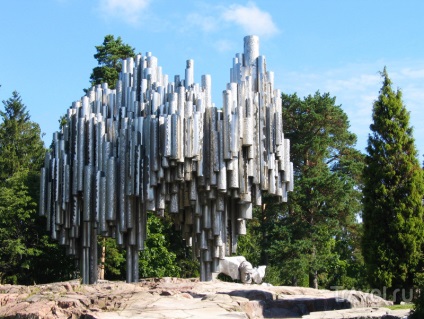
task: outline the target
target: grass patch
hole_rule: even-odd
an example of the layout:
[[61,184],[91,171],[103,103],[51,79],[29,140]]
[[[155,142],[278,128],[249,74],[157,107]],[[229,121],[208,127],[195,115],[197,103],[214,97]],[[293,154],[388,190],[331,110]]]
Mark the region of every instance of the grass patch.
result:
[[385,306],[388,308],[392,310],[407,309],[411,309],[413,308],[413,304],[412,303],[410,304],[405,304],[397,305]]

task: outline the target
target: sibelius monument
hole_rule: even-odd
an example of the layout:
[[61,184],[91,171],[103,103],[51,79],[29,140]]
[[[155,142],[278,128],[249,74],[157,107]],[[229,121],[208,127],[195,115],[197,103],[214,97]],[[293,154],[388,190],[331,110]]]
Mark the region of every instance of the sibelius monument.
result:
[[146,238],[147,211],[152,211],[161,216],[167,211],[173,218],[175,226],[182,231],[186,244],[192,246],[193,254],[200,262],[201,281],[212,280],[212,272],[219,272],[219,260],[236,252],[237,236],[246,234],[246,221],[252,218],[252,205],[261,205],[263,192],[277,196],[283,201],[287,201],[287,192],[293,190],[293,166],[290,160],[290,144],[283,134],[281,94],[274,86],[274,73],[266,70],[265,57],[259,54],[259,40],[257,36],[245,36],[244,41],[244,53],[235,55],[230,73],[230,82],[223,92],[222,109],[217,108],[211,101],[211,77],[203,74],[200,84],[194,82],[194,61],[188,59],[184,80],[177,76],[171,82],[158,63],[157,58],[148,53],[144,56],[139,55],[122,61],[122,70],[115,89],[109,89],[107,83],[93,87],[78,101],[73,103],[67,112],[66,123],[59,132],[54,133],[51,151],[46,154],[44,166],[41,170],[40,201],[40,215],[46,216],[48,229],[52,237],[67,247],[67,253],[79,260],[83,284],[97,282],[98,260],[97,235],[116,238],[117,244],[126,248],[127,282],[136,282],[139,278],[138,259]]

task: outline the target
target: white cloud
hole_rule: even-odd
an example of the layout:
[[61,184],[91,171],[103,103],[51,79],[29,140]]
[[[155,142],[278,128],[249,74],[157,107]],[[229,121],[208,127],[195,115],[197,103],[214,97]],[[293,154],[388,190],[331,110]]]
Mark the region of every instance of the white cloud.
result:
[[214,17],[213,16],[209,16],[198,13],[191,13],[187,16],[186,20],[188,21],[188,25],[193,25],[199,27],[202,31],[206,32],[210,32],[215,31],[219,28],[219,24],[218,20]]
[[99,0],[99,10],[107,17],[117,17],[124,20],[127,24],[137,25],[140,20],[142,12],[148,7],[150,0]]
[[261,36],[272,36],[278,33],[279,31],[273,20],[271,16],[268,12],[262,11],[252,2],[250,2],[244,6],[243,5],[233,4],[226,8],[222,14],[223,19],[228,22],[232,22],[238,25],[248,34],[253,34]]
[[407,78],[411,78],[415,79],[424,78],[424,69],[418,69],[404,68],[399,71],[400,76]]
[[[236,51],[238,47],[233,41],[228,40],[241,31],[243,35],[257,35],[261,37],[270,37],[277,34],[279,31],[272,18],[271,14],[258,8],[255,3],[250,1],[245,5],[233,4],[225,5],[219,5],[202,2],[198,3],[193,7],[193,11],[185,15],[180,31],[185,34],[196,34],[197,37],[199,32],[207,33],[208,40],[208,45],[218,52],[222,53]],[[235,25],[239,32],[234,32]],[[215,40],[211,37],[215,35]]]

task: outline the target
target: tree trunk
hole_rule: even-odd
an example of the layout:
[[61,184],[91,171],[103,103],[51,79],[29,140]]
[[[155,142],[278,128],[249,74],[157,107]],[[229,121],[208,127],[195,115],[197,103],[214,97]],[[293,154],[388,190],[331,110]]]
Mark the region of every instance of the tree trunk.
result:
[[[309,274],[309,285],[311,288],[318,289],[318,271],[315,269],[313,269]],[[316,250],[315,246],[313,246],[312,251],[312,257],[315,262],[316,256]]]
[[268,256],[266,252],[267,242],[266,225],[266,213],[265,215],[266,204],[262,204],[261,207],[262,219],[262,223],[261,227],[262,235],[261,254],[261,260],[262,264],[267,265],[268,265]]
[[313,276],[313,288],[318,289],[318,271],[315,270]]
[[105,238],[103,238],[102,243],[102,247],[101,260],[100,265],[99,278],[100,280],[104,280],[105,268]]
[[310,273],[310,286],[315,289],[318,289],[318,273],[315,269],[311,275]]

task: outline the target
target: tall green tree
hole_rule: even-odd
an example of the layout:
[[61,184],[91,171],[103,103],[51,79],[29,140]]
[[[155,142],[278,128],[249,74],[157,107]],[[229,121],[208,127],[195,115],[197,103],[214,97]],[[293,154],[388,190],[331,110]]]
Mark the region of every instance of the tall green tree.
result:
[[[364,226],[363,249],[369,281],[373,288],[386,289],[394,294],[395,289],[407,289],[412,287],[417,266],[422,259],[423,228],[423,210],[422,201],[424,193],[423,174],[417,156],[417,151],[414,144],[413,131],[409,121],[409,114],[402,100],[402,93],[398,88],[395,92],[385,67],[381,74],[383,81],[378,98],[373,105],[373,122],[370,127],[371,131],[368,140],[366,163],[364,171],[363,208],[363,222]],[[399,302],[400,292],[392,296]]]
[[66,256],[64,248],[51,240],[46,231],[45,220],[38,216],[37,202],[38,196],[34,195],[34,190],[38,185],[38,173],[30,172],[26,169],[15,173],[0,185],[0,283],[25,284],[44,283],[72,279],[75,270],[74,262],[70,257]]
[[41,137],[39,125],[31,121],[29,114],[18,93],[13,91],[11,98],[3,102],[4,110],[0,112],[2,119],[0,126],[0,282],[31,284],[64,279],[68,279],[73,270],[72,268],[73,263],[65,257],[64,250],[50,240],[45,230],[45,222],[38,214],[37,204],[39,197],[39,171],[44,159],[45,150]]
[[43,162],[45,153],[44,145],[41,139],[41,133],[39,125],[37,123],[30,121],[30,116],[18,92],[14,91],[11,98],[3,102],[4,110],[0,112],[1,121],[0,128],[0,183],[4,181],[15,173],[19,171],[27,169],[30,171],[39,170]]
[[106,35],[102,45],[96,46],[97,53],[94,56],[98,63],[97,67],[93,68],[90,78],[91,84],[92,86],[103,83],[108,83],[110,88],[115,88],[122,66],[120,60],[129,57],[135,57],[135,49],[129,45],[124,43],[119,35],[116,39],[113,35]]
[[[356,222],[355,217],[360,211],[360,176],[362,169],[362,155],[355,148],[356,136],[350,132],[348,118],[341,108],[328,93],[323,94],[317,93],[301,99],[296,95],[282,94],[284,130],[285,137],[290,139],[291,147],[291,157],[294,167],[294,191],[290,193],[287,204],[278,204],[273,197],[266,197],[264,205],[254,214],[259,221],[255,230],[259,233],[262,251],[261,262],[269,265],[267,269],[267,280],[279,284],[308,285],[312,287],[338,285],[345,285],[336,279],[341,267],[347,272],[348,264],[359,261],[355,260],[354,252],[356,248],[343,243],[349,240],[356,231],[354,226]],[[344,252],[341,247],[347,247]]]
[[33,218],[36,214],[36,204],[28,194],[28,188],[26,185],[26,179],[28,175],[28,171],[22,171],[14,174],[0,185],[0,283],[4,282],[17,283],[21,278],[23,272],[29,269],[29,257],[41,253],[34,247],[28,245],[27,238],[28,232],[32,233],[34,222]]

